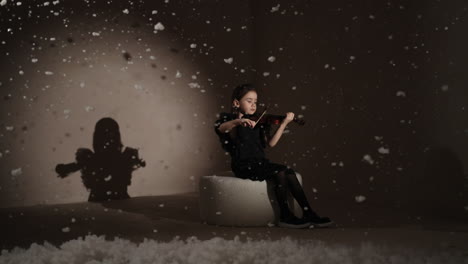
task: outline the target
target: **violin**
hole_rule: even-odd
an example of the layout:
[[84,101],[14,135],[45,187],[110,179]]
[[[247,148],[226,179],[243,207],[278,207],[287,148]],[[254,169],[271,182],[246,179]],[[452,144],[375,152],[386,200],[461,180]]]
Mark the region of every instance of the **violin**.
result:
[[[266,114],[266,109],[261,115],[256,113],[257,114],[249,115],[243,115],[243,118],[247,118],[253,121],[257,122],[257,124],[268,124],[279,125],[286,117],[286,115],[280,115]],[[297,123],[298,125],[302,126],[306,123],[305,122],[302,118],[299,118],[295,116],[293,120],[293,122]]]

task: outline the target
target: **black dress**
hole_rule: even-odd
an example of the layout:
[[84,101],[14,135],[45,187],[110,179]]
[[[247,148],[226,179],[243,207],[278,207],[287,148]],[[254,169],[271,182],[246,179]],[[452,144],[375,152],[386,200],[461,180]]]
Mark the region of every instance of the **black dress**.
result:
[[221,113],[219,118],[215,123],[215,131],[219,138],[223,148],[225,150],[231,155],[231,168],[237,178],[250,179],[256,181],[262,181],[270,179],[279,172],[287,169],[288,168],[284,165],[273,163],[266,159],[264,151],[271,128],[269,124],[258,124],[253,128],[241,126],[237,126],[227,133],[223,132],[218,129],[221,124],[236,118],[235,114],[225,113]]

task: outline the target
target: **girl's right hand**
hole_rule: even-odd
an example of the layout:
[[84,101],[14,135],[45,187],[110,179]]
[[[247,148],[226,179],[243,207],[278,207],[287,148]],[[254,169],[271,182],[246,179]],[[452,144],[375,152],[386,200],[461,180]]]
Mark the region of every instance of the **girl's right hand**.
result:
[[256,123],[255,121],[245,118],[241,118],[240,121],[240,125],[245,126],[243,127],[248,127],[252,128],[255,127]]

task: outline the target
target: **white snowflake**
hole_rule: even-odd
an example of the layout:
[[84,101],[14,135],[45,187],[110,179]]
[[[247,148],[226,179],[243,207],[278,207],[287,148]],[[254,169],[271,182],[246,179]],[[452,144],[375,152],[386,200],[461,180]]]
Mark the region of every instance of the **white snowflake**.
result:
[[177,70],[175,77],[177,78],[181,78],[182,76],[182,74]]
[[192,83],[194,82],[190,83],[189,82],[188,86],[193,89],[196,88],[200,88],[201,86],[197,83]]
[[161,31],[165,29],[164,25],[160,22],[159,22],[154,26],[154,30],[156,30],[153,32],[157,33],[157,31]]
[[22,173],[22,168],[19,168],[11,170],[11,175],[16,177],[17,176],[21,175]]
[[382,154],[389,154],[389,152],[390,152],[388,148],[380,147],[378,150],[379,153]]
[[273,62],[277,59],[273,56],[270,56],[268,59],[269,62]]
[[280,5],[279,3],[278,5],[271,8],[271,12],[273,12],[271,13],[279,11]]
[[3,0],[0,2],[0,6],[5,6],[7,4],[7,0]]
[[94,111],[96,109],[92,106],[85,106],[85,111],[88,112]]
[[367,162],[372,165],[374,162],[371,156],[367,154],[365,156],[364,154],[363,160]]
[[403,91],[397,91],[396,96],[406,97],[406,93]]
[[197,46],[197,44],[193,43],[191,45],[190,43],[190,48],[196,48]]
[[356,202],[360,203],[366,200],[366,197],[361,195],[357,195],[359,196],[355,196],[355,198]]
[[125,14],[129,14],[129,10],[128,9],[124,9],[122,12]]
[[62,232],[66,233],[70,232],[71,229],[68,227],[64,227],[63,229],[62,227]]
[[223,60],[225,61],[223,62],[230,64],[233,62],[233,58],[231,57]]
[[448,85],[443,85],[441,88],[441,90],[445,92],[448,91],[448,87],[449,89]]

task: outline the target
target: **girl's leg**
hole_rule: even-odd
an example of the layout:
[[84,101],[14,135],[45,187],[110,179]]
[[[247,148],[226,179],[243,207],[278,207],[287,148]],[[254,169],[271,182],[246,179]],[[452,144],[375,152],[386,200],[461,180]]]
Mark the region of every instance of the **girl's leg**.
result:
[[280,219],[286,219],[292,216],[293,215],[290,210],[288,204],[287,198],[288,190],[288,182],[287,177],[285,173],[285,171],[281,171],[277,173],[276,173],[274,178],[275,182],[275,191],[280,210]]
[[297,178],[296,174],[295,174],[294,170],[290,169],[287,169],[284,173],[286,176],[287,184],[288,188],[292,194],[295,199],[301,207],[303,211],[303,215],[306,217],[319,217],[316,212],[313,211],[309,203],[301,185]]

